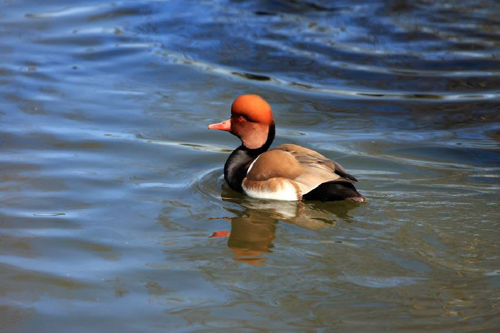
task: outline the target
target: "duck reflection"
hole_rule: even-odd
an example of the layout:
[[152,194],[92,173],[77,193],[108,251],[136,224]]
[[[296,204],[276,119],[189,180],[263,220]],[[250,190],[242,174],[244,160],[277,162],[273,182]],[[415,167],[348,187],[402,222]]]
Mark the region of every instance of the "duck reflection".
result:
[[319,230],[335,226],[339,218],[349,223],[353,222],[348,212],[359,205],[348,202],[333,202],[328,203],[316,202],[264,201],[236,195],[233,191],[224,186],[222,194],[223,201],[235,203],[238,205],[225,207],[226,211],[234,215],[234,217],[215,217],[210,220],[223,219],[231,222],[231,231],[216,231],[209,237],[213,238],[228,237],[227,244],[235,256],[233,260],[253,265],[263,265],[266,260],[265,254],[272,252],[273,245],[279,221],[287,223],[292,223],[302,228],[310,230]]

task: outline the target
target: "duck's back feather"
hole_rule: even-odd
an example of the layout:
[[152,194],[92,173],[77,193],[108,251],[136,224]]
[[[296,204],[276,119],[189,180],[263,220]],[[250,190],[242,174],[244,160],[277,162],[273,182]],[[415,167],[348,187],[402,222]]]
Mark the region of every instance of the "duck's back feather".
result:
[[[260,197],[258,193],[265,193],[266,196],[280,188],[284,189],[290,187],[290,193],[293,188],[289,186],[292,183],[297,191],[296,199],[289,199],[293,196],[288,196],[281,200],[299,200],[303,197],[323,184],[328,183],[346,183],[346,185],[336,185],[328,187],[328,191],[322,191],[309,195],[309,197],[321,197],[315,200],[325,200],[321,198],[328,196],[334,198],[329,200],[341,200],[346,199],[346,196],[359,196],[354,187],[351,183],[357,180],[337,163],[314,151],[297,145],[289,144],[285,144],[261,154],[252,162],[249,168],[245,179],[243,183],[245,192],[254,197]],[[338,188],[338,192],[336,196],[332,196],[330,192],[334,191]]]

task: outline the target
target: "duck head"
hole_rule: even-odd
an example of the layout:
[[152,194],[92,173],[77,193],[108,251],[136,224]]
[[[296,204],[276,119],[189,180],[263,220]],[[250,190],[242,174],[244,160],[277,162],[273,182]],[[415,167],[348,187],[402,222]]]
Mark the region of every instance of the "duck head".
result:
[[228,131],[239,138],[244,146],[250,149],[258,149],[265,145],[268,140],[271,133],[274,139],[274,127],[275,125],[271,107],[264,99],[257,95],[241,95],[234,100],[231,109],[231,118],[219,123],[209,125],[208,128],[217,130]]

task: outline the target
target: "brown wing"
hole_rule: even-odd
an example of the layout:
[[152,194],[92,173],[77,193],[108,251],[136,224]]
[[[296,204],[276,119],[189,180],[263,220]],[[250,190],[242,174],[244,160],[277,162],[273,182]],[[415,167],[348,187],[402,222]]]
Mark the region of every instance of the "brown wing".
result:
[[276,149],[283,150],[289,152],[294,155],[304,155],[312,157],[317,159],[317,163],[322,164],[326,166],[333,172],[346,179],[354,182],[358,182],[356,178],[348,173],[341,165],[327,158],[321,154],[317,152],[307,148],[300,146],[292,144],[285,144],[277,147]]
[[246,177],[248,180],[263,181],[273,178],[280,177],[290,179],[294,179],[304,172],[304,168],[298,160],[291,154],[285,151],[274,149],[262,154],[252,163]]
[[323,183],[332,181],[349,182],[355,181],[355,178],[351,176],[339,165],[320,154],[312,150],[300,146],[289,144],[285,144],[261,154],[252,165],[247,175],[247,179],[255,181],[264,181],[278,177],[286,178],[294,181],[298,186],[302,195],[306,194]]

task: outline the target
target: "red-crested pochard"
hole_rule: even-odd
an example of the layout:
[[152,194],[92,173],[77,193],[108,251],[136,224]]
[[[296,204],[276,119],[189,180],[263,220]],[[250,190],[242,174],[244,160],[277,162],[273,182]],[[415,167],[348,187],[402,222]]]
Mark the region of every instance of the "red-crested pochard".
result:
[[258,95],[240,95],[233,103],[231,109],[231,118],[220,123],[208,125],[208,129],[227,131],[241,139],[242,145],[232,152],[224,166],[224,178],[230,188],[254,198],[281,200],[289,201],[308,200],[334,201],[345,200],[356,202],[363,202],[367,200],[355,189],[353,183],[358,181],[339,164],[312,150],[293,144],[284,144],[268,151],[275,137],[275,123],[270,105]]

